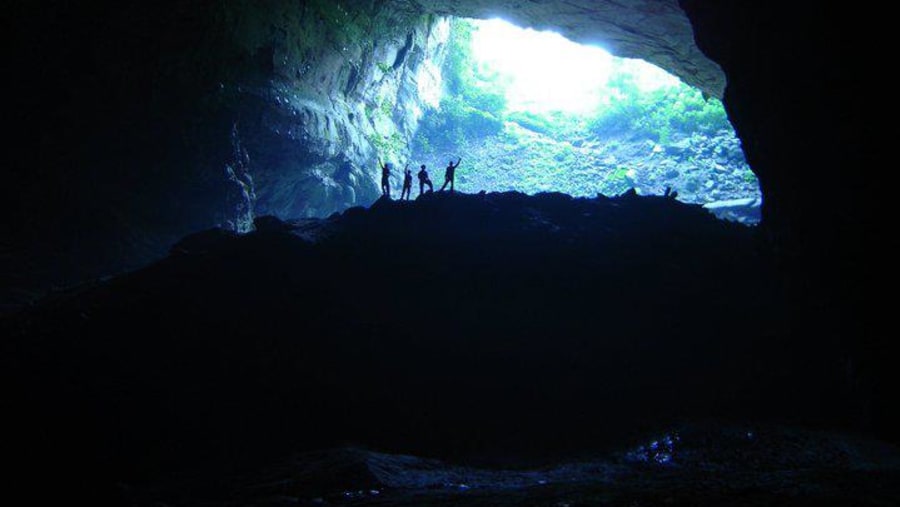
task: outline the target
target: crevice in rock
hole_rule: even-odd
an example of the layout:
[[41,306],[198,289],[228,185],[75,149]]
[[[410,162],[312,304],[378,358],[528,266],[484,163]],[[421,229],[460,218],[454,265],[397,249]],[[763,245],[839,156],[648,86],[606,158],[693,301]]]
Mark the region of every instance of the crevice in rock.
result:
[[403,47],[401,47],[397,54],[396,58],[392,66],[393,70],[398,70],[402,67],[405,62],[407,55],[412,48],[414,40],[414,34],[411,33],[406,36],[406,41]]

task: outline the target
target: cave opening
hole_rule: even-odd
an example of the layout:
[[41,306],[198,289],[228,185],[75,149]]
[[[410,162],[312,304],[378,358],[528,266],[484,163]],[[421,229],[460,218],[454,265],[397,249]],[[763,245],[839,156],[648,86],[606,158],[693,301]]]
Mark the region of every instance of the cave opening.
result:
[[519,191],[527,194],[554,191],[580,197],[620,194],[632,188],[640,195],[661,195],[671,188],[682,202],[701,204],[721,218],[752,224],[758,223],[761,200],[759,184],[744,155],[741,144],[720,101],[687,84],[671,74],[643,60],[616,57],[602,47],[576,43],[555,32],[523,28],[500,18],[484,19],[453,18],[442,69],[444,88],[439,106],[425,112],[412,143],[411,161],[430,161],[438,171],[447,160],[465,157],[466,164],[456,177],[463,191]]
[[[813,2],[747,2],[594,0],[185,1],[160,4],[127,0],[114,6],[61,2],[16,4],[11,30],[9,142],[0,292],[3,383],[13,496],[105,505],[725,505],[899,505],[895,366],[883,323],[896,264],[881,266],[894,236],[870,214],[891,203],[869,185],[885,181],[873,126],[884,111],[861,99],[877,88],[865,63],[885,32],[867,9]],[[505,28],[494,34],[494,54],[477,53],[493,15],[656,64],[696,89],[579,45],[602,63],[570,59],[547,40],[530,47]],[[682,201],[733,206],[719,175],[756,190],[756,174],[765,195],[764,219],[757,228],[716,219],[697,205],[659,197],[670,185]],[[427,163],[438,190],[448,158],[463,157],[455,189],[401,202],[397,169]],[[682,129],[679,124],[722,117],[721,97],[740,137],[720,151],[715,128]],[[390,199],[380,197],[378,161],[396,162]],[[511,52],[520,49],[524,84],[496,58]],[[744,174],[717,160],[733,151],[753,164]],[[602,108],[618,121],[597,119]]]

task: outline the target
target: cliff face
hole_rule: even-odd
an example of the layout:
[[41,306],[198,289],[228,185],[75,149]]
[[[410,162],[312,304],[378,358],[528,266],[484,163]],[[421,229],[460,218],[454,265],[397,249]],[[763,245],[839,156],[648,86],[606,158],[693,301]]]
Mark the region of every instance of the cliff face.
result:
[[422,112],[439,100],[442,81],[440,73],[449,22],[402,2],[254,1],[232,0],[224,2],[171,1],[159,6],[140,2],[99,2],[91,5],[16,6],[11,65],[18,69],[9,121],[18,127],[11,141],[10,177],[3,189],[13,217],[3,235],[12,247],[4,272],[3,302],[14,305],[43,292],[45,288],[134,268],[162,255],[180,236],[217,224],[242,233],[251,229],[253,217],[266,213],[287,217],[324,216],[354,205],[368,205],[377,198],[377,158],[402,160]]
[[[231,222],[238,231],[248,229],[252,212],[285,216],[324,216],[354,205],[371,203],[378,195],[375,166],[378,158],[404,159],[423,109],[438,105],[441,93],[440,69],[450,25],[438,15],[473,17],[504,16],[528,26],[556,29],[575,40],[601,43],[619,55],[643,58],[675,72],[686,81],[720,97],[724,89],[724,76],[719,67],[696,49],[689,20],[674,0],[659,1],[535,3],[512,0],[445,2],[438,0],[379,2],[277,1],[264,4],[236,0],[209,6],[198,16],[205,35],[187,51],[163,55],[163,75],[174,67],[180,80],[191,79],[203,88],[199,100],[209,102],[233,123],[232,144],[241,141],[246,154],[242,163],[226,160],[225,165],[239,167],[237,179],[255,190],[255,198],[228,201],[220,222]],[[221,171],[213,152],[205,173]],[[225,125],[204,126],[207,131],[224,131]]]
[[[439,102],[442,83],[440,69],[450,24],[441,18],[381,4],[314,2],[280,2],[262,7],[253,2],[231,2],[216,6],[209,27],[217,35],[190,65],[209,66],[203,59],[210,55],[223,54],[236,68],[220,61],[210,65],[210,73],[221,77],[201,99],[209,100],[233,122],[233,142],[241,141],[245,157],[241,174],[256,189],[256,201],[251,210],[285,216],[322,216],[355,205],[371,203],[378,195],[376,159],[402,159],[424,109]],[[239,219],[235,228],[245,230],[250,223]]]

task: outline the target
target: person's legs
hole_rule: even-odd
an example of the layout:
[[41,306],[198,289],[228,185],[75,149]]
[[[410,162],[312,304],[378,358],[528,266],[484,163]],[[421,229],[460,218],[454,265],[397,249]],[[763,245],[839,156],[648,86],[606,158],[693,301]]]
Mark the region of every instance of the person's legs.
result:
[[425,185],[424,181],[420,181],[420,189],[419,196],[421,196],[423,194],[424,190],[424,185]]

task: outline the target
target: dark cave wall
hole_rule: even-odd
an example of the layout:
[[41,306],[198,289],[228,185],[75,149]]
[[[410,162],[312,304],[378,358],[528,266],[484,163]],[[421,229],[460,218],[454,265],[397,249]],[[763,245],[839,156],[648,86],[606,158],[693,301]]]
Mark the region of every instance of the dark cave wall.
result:
[[[368,203],[378,194],[372,162],[377,151],[399,153],[425,104],[419,92],[441,86],[431,64],[440,60],[442,34],[439,20],[424,14],[422,8],[479,15],[498,4],[523,21],[587,37],[587,20],[637,54],[643,37],[657,60],[685,64],[678,74],[696,73],[697,82],[718,83],[718,66],[691,62],[695,49],[684,40],[683,20],[671,2],[564,3],[558,11],[533,2],[434,1],[354,2],[348,11],[329,1],[174,0],[167,2],[15,2],[6,9],[11,38],[8,122],[15,130],[7,140],[7,177],[0,189],[9,219],[4,224],[3,301],[25,301],[40,289],[138,266],[163,254],[180,235],[219,224],[244,228],[252,214],[323,215],[350,205]],[[867,71],[855,57],[879,46],[860,30],[876,22],[868,11],[829,2],[724,2],[682,0],[698,45],[729,77],[724,100],[765,194],[765,230],[782,253],[783,267],[798,303],[798,334],[811,322],[823,339],[862,343],[875,341],[875,332],[859,325],[887,312],[866,299],[865,286],[878,264],[871,262],[873,203],[867,184],[874,170],[870,116],[858,98],[872,95]],[[664,26],[680,27],[671,41]],[[621,26],[608,20],[618,15]]]
[[[231,132],[236,128],[261,191],[285,183],[296,187],[298,206],[259,196],[263,211],[322,216],[351,205],[371,203],[378,194],[373,167],[377,147],[382,154],[403,155],[398,146],[408,140],[425,106],[418,95],[440,89],[440,75],[432,75],[441,62],[447,26],[440,18],[379,2],[281,1],[256,2],[233,0],[224,2],[174,1],[152,6],[140,1],[92,5],[93,9],[62,4],[23,9],[15,40],[22,82],[20,94],[30,102],[19,106],[18,120],[29,127],[40,123],[46,128],[28,131],[36,146],[55,148],[41,153],[35,164],[19,164],[15,175],[44,193],[49,185],[73,185],[90,178],[111,194],[130,193],[126,201],[139,200],[137,189],[159,198],[157,186],[176,193],[205,180],[228,185],[221,169],[227,163],[236,164]],[[178,220],[206,224],[234,219],[228,202],[216,210],[181,215]],[[179,203],[209,208],[211,188],[196,188],[191,198],[171,199]],[[298,172],[317,181],[299,185]],[[299,160],[295,165],[276,159],[279,154]],[[138,202],[132,209],[152,208],[155,202]]]
[[779,256],[783,278],[791,298],[790,310],[793,317],[793,340],[813,348],[823,344],[838,344],[847,354],[843,365],[849,389],[859,401],[852,423],[875,430],[887,439],[898,422],[890,387],[899,380],[890,363],[895,348],[878,328],[892,312],[876,294],[879,286],[888,291],[898,279],[895,264],[881,253],[896,248],[897,240],[879,233],[887,215],[875,185],[886,181],[875,175],[888,158],[880,158],[884,145],[875,131],[882,111],[870,102],[875,84],[870,57],[880,53],[877,37],[885,32],[882,20],[873,19],[872,11],[842,2],[717,2],[681,0],[692,22],[699,47],[723,67],[729,81],[723,100],[764,194],[764,228]]
[[714,94],[722,93],[722,71],[699,52],[690,37],[690,26],[674,1],[572,2],[557,5],[507,0],[499,2],[380,1],[282,0],[172,0],[154,4],[129,0],[122,2],[17,2],[7,10],[11,28],[13,81],[9,122],[17,128],[8,144],[13,147],[3,202],[14,219],[4,226],[9,262],[0,275],[4,280],[3,301],[14,305],[28,300],[52,285],[63,285],[144,265],[163,254],[182,235],[216,225],[246,231],[255,215],[322,216],[356,205],[368,205],[378,196],[376,157],[403,160],[422,111],[437,104],[441,87],[440,67],[448,26],[437,14],[487,15],[492,5],[512,18],[537,27],[558,27],[573,38],[605,37],[616,51],[658,62]]
[[792,237],[791,243],[823,240],[818,233],[823,223],[840,234],[851,233],[855,228],[854,206],[822,207],[822,197],[839,190],[852,203],[868,180],[850,176],[871,161],[868,144],[874,137],[869,130],[867,105],[861,98],[871,86],[870,73],[856,56],[866,44],[863,24],[854,11],[830,2],[714,2],[683,0],[683,4],[694,25],[697,42],[703,51],[722,65],[728,78],[725,100],[730,117],[743,141],[744,149],[766,195],[765,217],[771,227]]
[[13,126],[2,201],[12,219],[3,225],[4,251],[0,312],[33,299],[49,288],[136,268],[162,256],[180,236],[216,225],[245,232],[256,215],[273,214],[284,217],[323,216],[356,205],[368,205],[379,195],[375,162],[379,156],[402,161],[422,111],[437,104],[441,88],[440,66],[449,27],[441,14],[480,15],[502,12],[512,19],[539,27],[556,27],[575,39],[605,38],[613,50],[659,63],[715,95],[722,93],[722,70],[699,52],[690,37],[690,26],[674,0],[544,3],[504,0],[496,2],[282,0],[173,0],[152,3],[135,1],[76,3],[52,0],[43,2],[15,2],[3,10],[9,20],[11,85],[8,124]]
[[3,201],[13,219],[4,225],[3,303],[17,304],[49,287],[134,268],[161,256],[182,235],[214,226],[247,231],[255,215],[324,216],[347,207],[372,203],[378,194],[376,157],[402,158],[420,116],[440,92],[440,69],[448,22],[417,10],[378,2],[352,2],[268,0],[264,2],[176,0],[166,2],[18,3],[10,7],[13,82],[9,123],[14,126]]
[[[335,12],[333,2],[168,1],[164,2],[16,2],[7,7],[11,38],[8,123],[6,178],[0,188],[4,207],[2,301],[26,301],[38,289],[135,267],[163,254],[180,235],[219,224],[240,228],[252,214],[319,215],[373,199],[378,189],[370,163],[377,150],[403,152],[393,144],[412,133],[420,104],[419,85],[440,86],[426,62],[439,59],[441,35],[437,20],[421,13],[422,2],[354,2],[354,11]],[[825,366],[846,372],[848,396],[860,402],[848,420],[886,436],[897,426],[893,345],[882,327],[895,310],[873,287],[896,288],[896,236],[877,224],[887,200],[870,186],[884,171],[878,148],[876,95],[863,56],[883,46],[874,38],[890,32],[872,11],[832,2],[726,2],[682,0],[700,49],[723,68],[728,80],[724,101],[765,195],[763,231],[777,252],[792,317],[792,350],[838,344],[847,352],[843,362]],[[525,17],[544,27],[555,26],[542,4]],[[458,2],[471,10],[486,2]],[[400,112],[396,104],[415,105]]]

